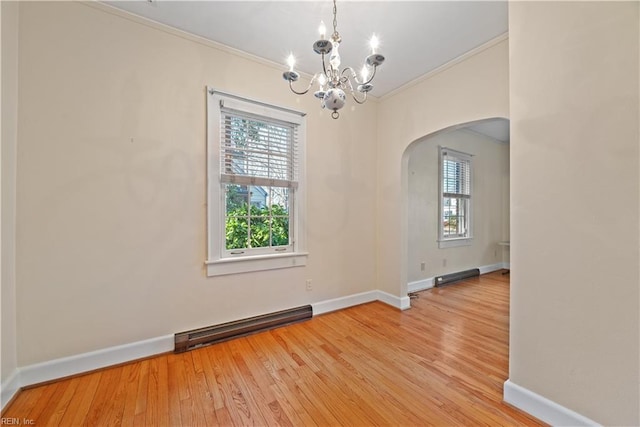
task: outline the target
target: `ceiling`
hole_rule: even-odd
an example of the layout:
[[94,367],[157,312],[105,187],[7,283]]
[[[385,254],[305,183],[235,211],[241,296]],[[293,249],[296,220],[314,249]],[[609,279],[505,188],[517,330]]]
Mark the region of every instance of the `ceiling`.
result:
[[[338,28],[343,40],[339,48],[343,66],[351,66],[358,72],[370,51],[368,42],[374,32],[380,40],[379,52],[387,58],[376,73],[372,95],[381,97],[501,35],[508,31],[507,1],[428,1],[424,0],[402,1],[394,0],[376,1],[337,0]],[[321,70],[320,58],[312,49],[313,43],[319,38],[318,27],[321,20],[325,23],[329,35],[332,31],[332,0],[314,1],[305,0],[291,1],[226,1],[116,0],[102,2],[112,6],[282,65],[282,71],[287,70],[286,59],[291,52],[297,58],[296,70],[312,75]],[[466,125],[467,128],[504,142],[509,142],[509,120],[498,119]],[[286,82],[280,80],[284,90]]]
[[506,143],[510,143],[510,133],[509,120],[500,118],[497,119],[485,120],[464,126],[464,128],[486,135],[498,141]]
[[[351,66],[358,72],[370,50],[367,43],[374,32],[380,40],[379,52],[386,56],[386,60],[377,71],[372,95],[381,97],[475,48],[507,32],[507,1],[359,1],[339,0],[337,6],[338,29],[343,39],[340,48],[343,66]],[[297,60],[295,69],[312,75],[321,70],[320,58],[311,48],[318,37],[318,25],[323,19],[329,35],[332,31],[332,4],[331,0],[317,1],[198,1],[136,0],[132,1],[104,1],[109,5],[182,30],[280,64],[286,70],[286,57],[292,52]]]

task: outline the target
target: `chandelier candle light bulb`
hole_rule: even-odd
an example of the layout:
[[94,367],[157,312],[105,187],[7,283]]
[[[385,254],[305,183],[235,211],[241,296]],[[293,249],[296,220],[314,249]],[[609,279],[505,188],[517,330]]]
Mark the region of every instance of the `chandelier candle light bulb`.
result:
[[319,29],[320,39],[323,40],[325,39],[326,33],[326,27],[323,21],[320,21]]
[[318,77],[319,90],[315,92],[314,91],[314,96],[322,100],[324,97],[326,93],[324,89],[324,85],[326,84],[326,78],[324,74],[321,74],[319,78]]
[[360,75],[363,83],[366,82],[369,76],[369,71],[366,65],[363,65]]
[[293,54],[290,54],[287,59],[287,65],[289,66],[289,70],[283,73],[283,78],[289,81],[291,86],[291,83],[296,81],[299,79],[299,75],[295,70],[294,72],[295,60]]
[[[340,70],[341,60],[339,49],[342,38],[337,29],[337,11],[336,0],[333,0],[333,32],[328,40],[326,40],[326,26],[322,20],[318,29],[320,37],[313,45],[313,50],[321,56],[322,71],[315,74],[305,90],[298,91],[293,88],[293,83],[299,79],[299,74],[294,70],[295,60],[292,53],[286,60],[290,70],[283,72],[283,78],[288,81],[291,91],[299,95],[305,95],[317,81],[318,89],[313,95],[321,100],[321,107],[332,110],[332,118],[336,119],[340,116],[338,112],[346,103],[346,92],[350,93],[356,103],[363,104],[367,98],[367,93],[373,89],[372,81],[375,76],[377,67],[384,62],[385,57],[377,52],[379,41],[375,33],[370,40],[371,54],[366,58],[360,74],[363,83],[358,81],[356,72],[350,66]],[[328,65],[326,59],[329,54]]]
[[375,34],[373,34],[370,40],[371,53],[374,54],[376,53],[376,49],[377,49],[379,45],[379,41]]
[[290,54],[287,59],[287,65],[289,66],[289,70],[290,72],[294,71],[295,61],[295,57],[292,55],[294,54]]
[[324,91],[324,85],[327,83],[326,78],[324,74],[321,74],[318,80],[320,91]]

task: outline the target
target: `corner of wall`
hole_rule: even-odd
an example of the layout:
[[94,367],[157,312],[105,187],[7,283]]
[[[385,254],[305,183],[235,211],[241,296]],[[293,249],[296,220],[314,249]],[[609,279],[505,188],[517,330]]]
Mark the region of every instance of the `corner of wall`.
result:
[[0,3],[1,59],[1,88],[2,112],[0,120],[0,131],[2,139],[2,147],[0,151],[1,171],[0,203],[1,215],[0,240],[0,267],[1,287],[0,312],[2,316],[0,339],[0,379],[2,386],[2,405],[17,391],[17,357],[16,281],[15,273],[16,181],[17,115],[18,45],[18,24],[19,2],[5,2]]

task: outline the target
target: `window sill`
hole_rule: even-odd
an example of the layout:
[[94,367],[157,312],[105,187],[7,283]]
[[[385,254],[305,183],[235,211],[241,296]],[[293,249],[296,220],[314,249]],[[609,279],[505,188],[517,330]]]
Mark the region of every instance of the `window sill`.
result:
[[472,245],[472,237],[466,238],[457,238],[442,240],[438,240],[438,246],[440,249],[447,248],[466,246]]
[[233,258],[227,258],[216,260],[207,260],[205,263],[207,267],[207,276],[216,276],[268,270],[286,268],[305,266],[307,261],[308,252],[292,252],[290,253],[249,256]]

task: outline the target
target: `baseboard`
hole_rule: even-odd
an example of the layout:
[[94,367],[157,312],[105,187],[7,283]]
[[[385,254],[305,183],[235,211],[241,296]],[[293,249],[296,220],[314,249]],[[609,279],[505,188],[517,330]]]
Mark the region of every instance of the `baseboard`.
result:
[[410,308],[410,299],[408,296],[400,297],[395,296],[383,291],[377,291],[377,300],[399,309],[400,310],[406,310]]
[[319,302],[311,304],[313,311],[313,316],[323,314],[366,303],[378,300],[377,291],[369,291],[361,293]]
[[0,400],[1,406],[0,408],[4,408],[7,403],[10,402],[20,388],[20,371],[16,368],[11,374],[0,386]]
[[480,271],[480,275],[485,274],[500,270],[504,268],[504,263],[498,263],[496,264],[488,265],[477,267]]
[[52,360],[19,368],[20,374],[20,387],[23,387],[66,377],[107,367],[167,352],[173,350],[174,344],[174,334],[127,344],[76,355]]
[[434,279],[435,278],[431,277],[429,278],[411,282],[408,283],[408,292],[416,292],[425,290],[430,289],[434,287]]
[[508,379],[504,384],[504,401],[553,426],[601,426],[598,423],[533,392],[512,382]]
[[405,310],[410,308],[410,300],[408,296],[402,297],[397,297],[386,292],[377,290],[378,291],[370,291],[333,299],[311,304],[313,309],[313,316],[327,313],[374,301],[379,301],[399,309],[400,310]]
[[[417,281],[413,281],[408,283],[408,292],[416,292],[425,290],[430,289],[434,287],[434,276],[429,278],[423,279]],[[509,268],[509,263],[498,263],[496,264],[488,265],[477,267],[480,271],[480,274],[485,274],[507,268]]]
[[[2,384],[1,402],[3,408],[11,399],[20,388],[63,378],[159,354],[174,350],[174,334],[164,336],[76,355],[52,360],[19,368]],[[402,310],[410,308],[409,297],[398,297],[382,291],[370,291],[312,304],[314,315],[326,313],[373,301],[380,301]]]

